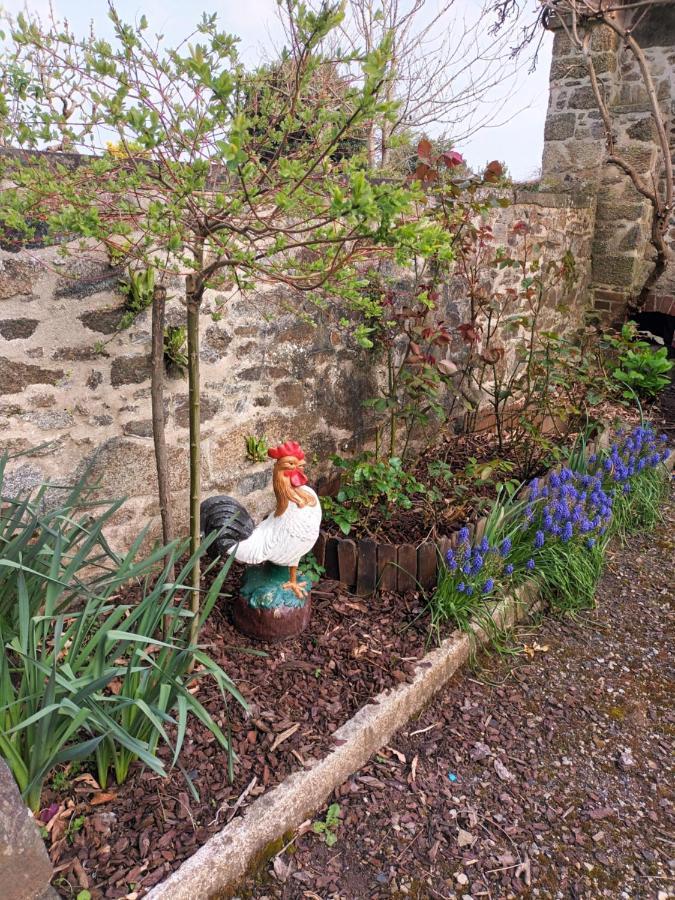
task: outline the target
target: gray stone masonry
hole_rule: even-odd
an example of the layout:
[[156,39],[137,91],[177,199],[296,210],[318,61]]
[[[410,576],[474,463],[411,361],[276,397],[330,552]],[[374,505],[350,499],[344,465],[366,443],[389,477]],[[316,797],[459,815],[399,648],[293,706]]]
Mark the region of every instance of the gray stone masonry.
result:
[[[585,64],[559,24],[555,31],[542,170],[542,186],[555,191],[584,189],[597,195],[597,220],[592,249],[592,292],[595,308],[603,319],[622,320],[629,298],[636,296],[650,269],[653,252],[650,243],[651,207],[622,172],[605,163],[605,133]],[[592,39],[593,57],[614,125],[615,141],[618,153],[629,161],[649,181],[663,177],[659,170],[655,129],[643,81],[633,54],[619,45],[615,33],[600,25],[594,29]],[[667,129],[675,145],[675,2],[648,10],[633,33],[647,57]],[[645,308],[675,315],[675,265],[671,265],[656,286]],[[669,233],[675,255],[675,221]]]

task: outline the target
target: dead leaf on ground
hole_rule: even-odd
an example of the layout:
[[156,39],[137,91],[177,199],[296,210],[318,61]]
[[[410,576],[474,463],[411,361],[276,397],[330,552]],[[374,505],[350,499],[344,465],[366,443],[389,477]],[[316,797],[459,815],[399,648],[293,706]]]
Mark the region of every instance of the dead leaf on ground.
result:
[[278,748],[281,744],[290,737],[297,731],[300,726],[300,723],[296,723],[287,729],[277,736],[270,749],[270,753],[271,752]]
[[118,793],[114,792],[104,792],[94,795],[89,801],[92,806],[96,806],[104,804],[116,799]]
[[503,781],[510,781],[514,780],[514,776],[506,766],[502,763],[500,759],[496,758],[494,761],[494,768],[499,778]]

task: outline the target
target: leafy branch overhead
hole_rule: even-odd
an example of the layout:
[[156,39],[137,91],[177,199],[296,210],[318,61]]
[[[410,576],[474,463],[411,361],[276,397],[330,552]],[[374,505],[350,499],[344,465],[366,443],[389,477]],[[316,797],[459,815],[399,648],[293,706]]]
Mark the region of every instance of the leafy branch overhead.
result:
[[[396,229],[415,192],[410,186],[374,183],[367,178],[360,155],[344,154],[344,143],[370,116],[393,114],[394,105],[379,98],[389,51],[387,40],[367,53],[322,55],[317,48],[341,19],[339,5],[327,6],[316,14],[294,1],[288,4],[290,46],[278,63],[248,71],[238,57],[236,38],[219,30],[215,16],[204,16],[191,38],[171,50],[149,35],[146,20],[128,26],[111,7],[115,38],[112,44],[93,35],[80,39],[56,22],[44,29],[39,21],[20,15],[12,26],[12,40],[0,80],[6,98],[1,137],[24,150],[51,149],[91,154],[85,163],[66,155],[4,155],[0,164],[7,186],[0,209],[0,225],[31,236],[38,222],[46,223],[52,233],[90,238],[106,245],[113,255],[164,271],[197,272],[197,296],[208,286],[248,288],[259,278],[311,291],[329,282],[332,290],[354,291],[355,272],[351,264],[362,252],[396,243]],[[342,86],[339,102],[327,103],[321,88],[328,74]],[[339,72],[358,62],[360,78],[340,81]],[[404,239],[414,250],[415,236],[408,226]]]

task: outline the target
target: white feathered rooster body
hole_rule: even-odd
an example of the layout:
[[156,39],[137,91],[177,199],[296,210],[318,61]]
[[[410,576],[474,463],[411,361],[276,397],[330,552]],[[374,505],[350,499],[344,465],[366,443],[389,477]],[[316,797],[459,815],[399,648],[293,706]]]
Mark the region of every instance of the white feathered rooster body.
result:
[[315,502],[300,509],[292,500],[280,516],[274,511],[255,528],[249,537],[233,547],[227,552],[239,562],[254,565],[268,561],[281,566],[297,567],[302,557],[311,551],[319,535],[322,515],[317,495],[311,488],[304,488],[303,493]]
[[201,505],[201,524],[203,534],[218,529],[220,533],[213,545],[221,555],[233,555],[238,562],[254,565],[270,562],[276,565],[289,567],[289,581],[285,586],[301,597],[306,591],[297,581],[297,567],[302,557],[311,551],[319,535],[322,515],[320,503],[316,493],[307,486],[307,479],[304,473],[305,455],[298,443],[289,441],[267,452],[275,461],[273,472],[273,486],[276,499],[276,509],[256,527],[246,509],[234,498],[222,496],[209,498]]

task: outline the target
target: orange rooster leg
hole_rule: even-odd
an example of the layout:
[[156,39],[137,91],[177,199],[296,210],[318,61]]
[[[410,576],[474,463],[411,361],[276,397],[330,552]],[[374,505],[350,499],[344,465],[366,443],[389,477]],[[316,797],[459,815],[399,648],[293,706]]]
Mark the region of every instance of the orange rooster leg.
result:
[[302,600],[308,593],[307,589],[302,585],[297,582],[297,566],[290,566],[289,568],[290,580],[281,586],[284,588],[292,591],[298,599]]

